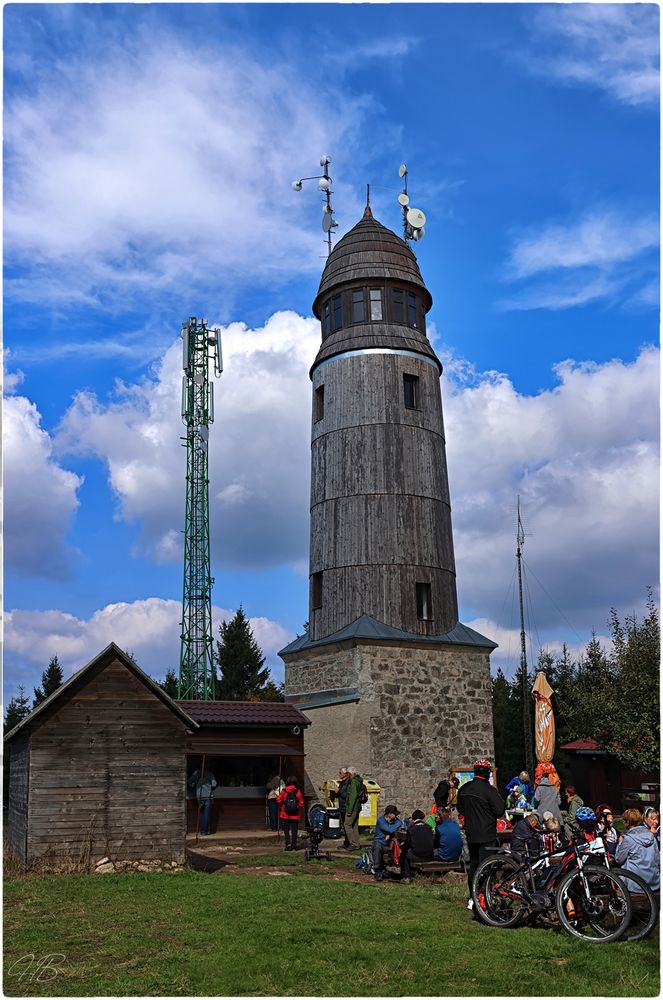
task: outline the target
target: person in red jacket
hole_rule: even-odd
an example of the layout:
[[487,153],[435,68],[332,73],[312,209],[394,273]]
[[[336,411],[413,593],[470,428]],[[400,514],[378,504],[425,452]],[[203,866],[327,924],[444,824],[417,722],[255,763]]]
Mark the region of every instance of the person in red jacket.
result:
[[285,851],[296,850],[297,842],[298,823],[301,817],[301,811],[304,807],[304,800],[295,777],[287,777],[285,788],[277,795],[277,801],[280,807],[279,820],[284,831],[285,845]]

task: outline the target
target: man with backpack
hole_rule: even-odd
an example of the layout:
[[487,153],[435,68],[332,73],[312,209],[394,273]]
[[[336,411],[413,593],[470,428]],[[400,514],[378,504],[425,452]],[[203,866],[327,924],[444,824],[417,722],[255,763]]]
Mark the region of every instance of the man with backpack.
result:
[[361,846],[358,830],[358,821],[362,806],[368,799],[367,793],[364,787],[363,779],[354,767],[349,767],[348,772],[350,779],[347,786],[346,813],[344,827],[348,843],[347,850],[359,850]]
[[285,851],[296,850],[297,842],[298,823],[301,817],[301,811],[304,807],[304,800],[301,792],[298,787],[297,780],[294,776],[287,778],[285,788],[277,795],[277,801],[280,807],[279,820],[284,831]]
[[463,818],[469,853],[468,880],[469,894],[468,909],[473,909],[472,886],[474,875],[479,864],[490,853],[489,849],[498,847],[496,828],[497,821],[505,812],[505,803],[497,791],[489,782],[491,767],[489,760],[481,759],[473,764],[474,778],[460,786],[458,794],[458,812]]

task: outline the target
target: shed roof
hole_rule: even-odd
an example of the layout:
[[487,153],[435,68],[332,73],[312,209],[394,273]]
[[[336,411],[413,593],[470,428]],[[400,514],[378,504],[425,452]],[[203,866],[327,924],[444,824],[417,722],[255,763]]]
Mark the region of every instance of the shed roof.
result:
[[313,312],[320,319],[320,301],[332,288],[365,279],[375,280],[380,278],[406,282],[423,290],[426,312],[431,308],[432,298],[422,278],[415,254],[406,242],[374,218],[368,206],[363,217],[336,245],[329,256],[323,272],[317,296],[313,304]]
[[43,713],[68,692],[80,684],[85,684],[86,675],[105,660],[109,663],[114,660],[118,660],[140,681],[189,727],[193,729],[198,728],[198,723],[181,707],[119,647],[112,642],[87,664],[69,678],[55,691],[50,695],[4,737],[7,742],[23,730],[41,724]]
[[580,738],[560,746],[559,749],[575,751],[602,751],[603,747],[596,741],[591,738]]
[[497,648],[497,644],[469,627],[459,622],[449,632],[438,635],[428,636],[404,631],[388,625],[368,615],[364,614],[348,625],[334,633],[318,640],[311,641],[306,632],[280,651],[279,655],[294,653],[306,649],[354,639],[377,639],[410,642],[414,641],[432,645],[457,645],[481,647],[491,649]]
[[292,704],[285,702],[245,701],[205,701],[181,700],[177,704],[200,725],[239,726],[291,726],[296,725],[303,727],[311,724],[311,720]]

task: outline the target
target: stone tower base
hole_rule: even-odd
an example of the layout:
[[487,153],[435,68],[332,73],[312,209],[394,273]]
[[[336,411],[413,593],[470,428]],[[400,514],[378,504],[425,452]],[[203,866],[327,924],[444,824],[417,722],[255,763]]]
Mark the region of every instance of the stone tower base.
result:
[[[392,801],[406,814],[417,808],[426,809],[432,802],[434,788],[450,767],[468,769],[478,757],[493,758],[492,695],[488,655],[495,644],[483,639],[483,645],[453,641],[390,641],[354,637],[343,641],[314,645],[298,640],[280,654],[285,661],[286,699],[305,712],[313,722],[305,737],[306,795],[319,797],[323,780],[336,777],[339,765],[355,766],[363,777],[373,779],[381,786],[380,809]],[[484,639],[464,626],[456,626],[470,638]]]

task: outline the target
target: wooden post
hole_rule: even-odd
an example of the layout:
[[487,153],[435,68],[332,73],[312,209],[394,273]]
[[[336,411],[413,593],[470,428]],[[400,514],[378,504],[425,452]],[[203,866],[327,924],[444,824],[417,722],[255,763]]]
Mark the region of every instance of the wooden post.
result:
[[[197,801],[198,805],[197,810],[196,838],[196,845],[198,842],[199,835],[200,815],[200,798],[197,794]],[[202,783],[204,777],[205,769],[206,754],[202,753],[202,759],[201,774],[200,779]],[[211,804],[210,806],[210,814],[211,812]]]

